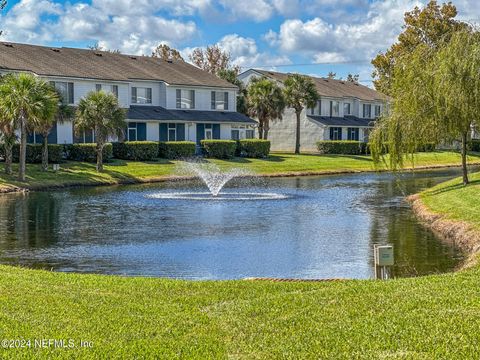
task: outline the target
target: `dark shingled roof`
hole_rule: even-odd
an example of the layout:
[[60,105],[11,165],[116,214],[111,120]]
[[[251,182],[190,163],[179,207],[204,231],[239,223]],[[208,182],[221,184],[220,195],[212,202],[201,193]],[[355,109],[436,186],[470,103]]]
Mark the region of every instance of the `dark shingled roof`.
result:
[[[389,99],[386,96],[375,90],[361,84],[347,81],[323,78],[320,78],[309,76],[315,83],[317,91],[321,96],[342,98],[343,97],[354,97],[364,101],[385,101]],[[290,73],[284,73],[254,69],[252,70],[265,76],[276,80],[283,83]]]
[[130,107],[127,114],[127,118],[131,120],[140,120],[181,121],[204,122],[224,122],[228,123],[231,122],[251,124],[255,124],[257,122],[243,114],[236,112],[210,111],[190,110],[183,110],[179,109],[171,110],[158,106],[136,106],[138,105]]
[[147,80],[158,81],[163,81],[169,84],[193,86],[203,86],[229,88],[238,88],[230,83],[192,65],[179,60],[167,61],[155,57],[118,54],[108,52],[71,48],[55,48],[24,44],[0,42],[0,70],[22,71],[31,72],[43,76],[54,76],[121,81]]
[[366,119],[360,118],[353,116],[337,117],[319,116],[311,115],[307,115],[307,117],[327,126],[334,126],[365,127],[372,127],[375,119]]

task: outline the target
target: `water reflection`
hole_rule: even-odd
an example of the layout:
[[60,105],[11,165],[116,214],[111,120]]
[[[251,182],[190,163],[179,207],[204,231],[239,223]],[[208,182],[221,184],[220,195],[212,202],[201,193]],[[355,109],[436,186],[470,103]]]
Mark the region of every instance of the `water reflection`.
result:
[[373,258],[372,253],[373,244],[394,244],[396,257],[395,276],[407,276],[449,271],[457,265],[462,257],[453,247],[439,241],[430,232],[419,225],[403,197],[458,174],[457,170],[396,174],[371,174],[256,180],[251,185],[244,179],[232,182],[225,191],[229,193],[244,192],[279,193],[287,196],[274,200],[238,201],[185,200],[151,197],[154,193],[204,191],[198,182],[191,182],[106,188],[88,188],[63,191],[0,196],[0,262],[59,270],[198,279],[228,279],[255,276],[316,278],[344,277],[363,278],[372,277]]

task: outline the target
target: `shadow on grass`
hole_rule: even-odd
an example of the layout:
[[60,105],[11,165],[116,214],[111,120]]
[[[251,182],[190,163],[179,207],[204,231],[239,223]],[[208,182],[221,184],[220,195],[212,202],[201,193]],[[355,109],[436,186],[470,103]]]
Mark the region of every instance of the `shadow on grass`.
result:
[[462,189],[468,187],[478,185],[480,185],[480,179],[476,180],[470,181],[470,183],[466,186],[461,183],[450,185],[437,190],[432,190],[428,191],[428,195],[437,195],[448,192]]
[[324,158],[328,158],[341,159],[345,158],[354,160],[363,161],[373,162],[373,160],[370,156],[366,155],[356,155],[336,154],[317,154],[316,156]]

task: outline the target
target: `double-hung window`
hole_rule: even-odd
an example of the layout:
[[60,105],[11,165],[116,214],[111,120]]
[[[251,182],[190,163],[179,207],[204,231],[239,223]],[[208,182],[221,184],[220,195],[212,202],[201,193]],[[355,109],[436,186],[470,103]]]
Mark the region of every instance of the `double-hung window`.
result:
[[74,83],[72,82],[63,82],[51,81],[50,83],[60,95],[62,103],[65,104],[74,104]]
[[[132,91],[131,102],[134,104],[152,104],[152,88],[140,87],[132,87]],[[118,92],[118,87],[117,89],[117,94]]]
[[176,92],[176,108],[179,109],[195,109],[195,91],[193,90],[177,89]]
[[318,102],[317,100],[317,104],[316,107],[311,108],[310,111],[310,115],[316,115],[315,109],[316,110],[318,108],[317,114],[320,115],[321,115],[321,100],[319,100]]
[[342,140],[342,128],[340,127],[331,127],[330,130],[330,140]]
[[363,104],[363,118],[371,118],[371,104]]
[[379,105],[375,105],[374,111],[375,115],[375,117],[379,117],[381,114],[381,106]]
[[330,117],[337,117],[339,116],[339,112],[340,102],[338,101],[330,101]]
[[96,84],[96,91],[98,92],[103,90],[104,91],[108,93],[112,93],[118,100],[118,85],[108,85]]
[[344,116],[347,115],[351,115],[351,104],[349,102],[345,102],[343,108],[344,112]]
[[348,128],[347,131],[348,136],[348,140],[355,141],[359,141],[359,128]]
[[228,92],[211,91],[211,109],[214,110],[228,110],[229,106],[229,96]]

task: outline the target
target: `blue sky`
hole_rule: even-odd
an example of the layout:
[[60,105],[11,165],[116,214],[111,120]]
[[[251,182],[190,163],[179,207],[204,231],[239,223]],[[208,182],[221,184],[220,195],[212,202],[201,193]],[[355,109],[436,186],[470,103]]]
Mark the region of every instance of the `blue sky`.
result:
[[[380,51],[385,51],[395,40],[401,30],[404,12],[425,4],[426,0],[185,0],[8,0],[8,6],[0,16],[0,29],[5,30],[1,40],[56,46],[86,47],[97,42],[105,48],[118,49],[125,53],[149,54],[156,45],[164,43],[179,49],[186,59],[194,48],[217,44],[232,54],[233,61],[244,69],[256,67],[324,76],[331,70],[343,78],[349,73],[359,74],[362,82],[369,86],[371,79],[370,59]],[[456,4],[461,19],[477,22],[480,17],[480,8],[475,0],[456,0]]]

